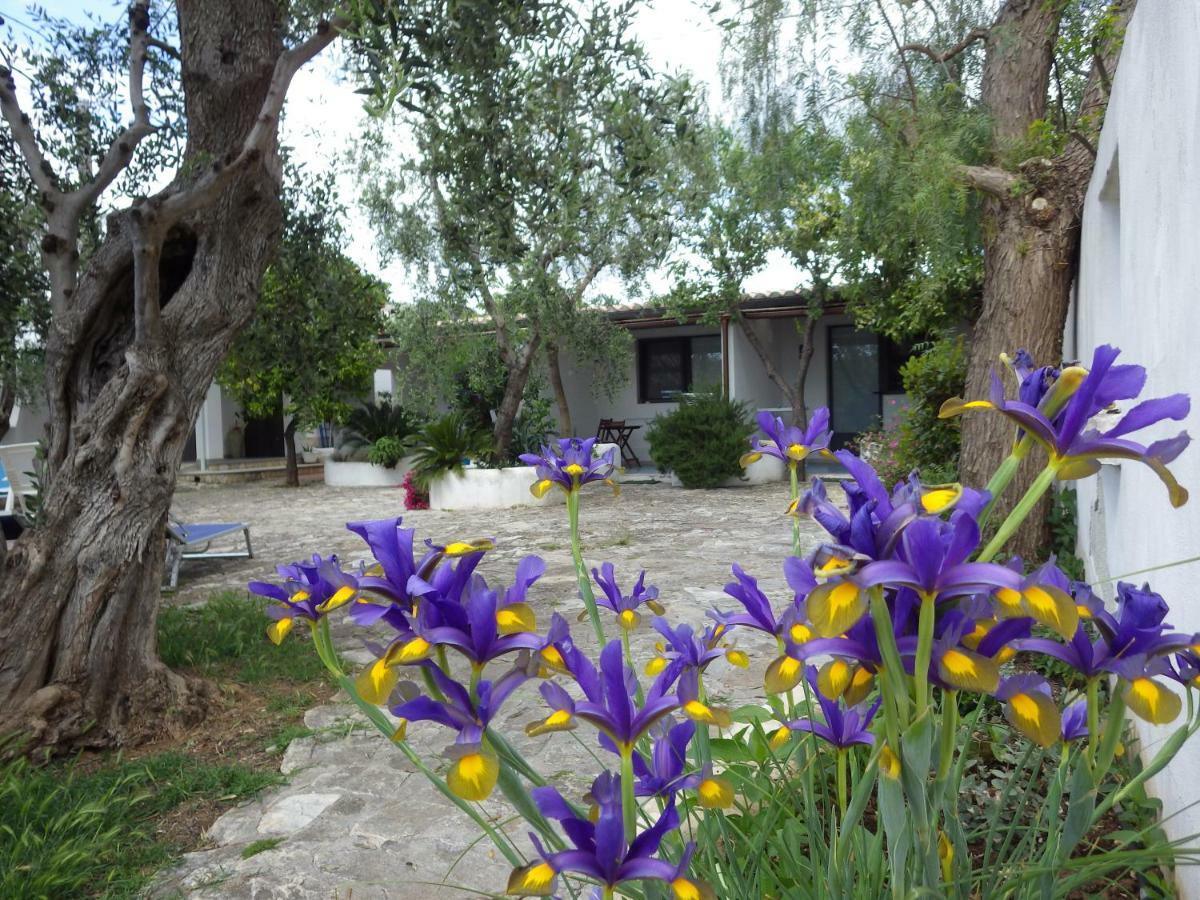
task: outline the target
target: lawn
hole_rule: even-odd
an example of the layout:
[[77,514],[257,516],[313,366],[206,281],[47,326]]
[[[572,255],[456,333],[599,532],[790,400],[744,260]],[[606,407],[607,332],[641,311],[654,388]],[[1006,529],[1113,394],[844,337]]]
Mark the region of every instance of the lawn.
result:
[[159,651],[168,666],[208,678],[216,688],[213,710],[196,731],[164,739],[126,754],[86,754],[38,768],[19,758],[0,767],[0,898],[129,897],[143,889],[155,872],[203,842],[203,832],[225,810],[280,782],[279,758],[291,740],[307,733],[302,713],[332,691],[321,664],[301,641],[274,647],[264,637],[263,603],[229,591],[196,608],[164,607],[159,618]]

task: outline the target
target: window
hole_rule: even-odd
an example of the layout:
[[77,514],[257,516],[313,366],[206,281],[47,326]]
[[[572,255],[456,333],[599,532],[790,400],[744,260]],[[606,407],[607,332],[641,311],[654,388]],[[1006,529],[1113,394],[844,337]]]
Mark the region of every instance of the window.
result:
[[639,403],[676,402],[680,394],[705,389],[722,388],[722,361],[720,335],[713,335],[645,339],[638,341],[638,385]]

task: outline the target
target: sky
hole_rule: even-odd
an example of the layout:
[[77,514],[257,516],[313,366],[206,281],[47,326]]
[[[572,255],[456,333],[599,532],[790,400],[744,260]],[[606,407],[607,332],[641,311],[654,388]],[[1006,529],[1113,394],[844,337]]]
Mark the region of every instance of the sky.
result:
[[[299,72],[287,97],[281,138],[292,148],[296,159],[315,177],[336,178],[340,195],[348,207],[349,256],[389,284],[393,302],[407,303],[418,289],[401,265],[384,266],[376,249],[372,229],[353,202],[357,192],[354,177],[345,162],[353,140],[365,118],[361,97],[337,78],[337,55],[328,51]],[[694,82],[704,86],[711,111],[728,115],[720,80],[721,32],[706,11],[707,3],[694,0],[652,0],[640,11],[635,30],[657,68],[672,73],[689,72]],[[113,20],[121,18],[127,0],[40,0],[40,5],[53,15],[82,20],[88,12]],[[745,288],[750,292],[788,290],[798,285],[801,274],[780,255],[773,256],[763,270],[748,280]],[[23,23],[30,22],[24,1],[0,0],[0,13],[19,34]],[[593,292],[622,298],[623,292],[617,279],[598,279]],[[664,274],[654,272],[647,281],[652,292],[668,287]]]

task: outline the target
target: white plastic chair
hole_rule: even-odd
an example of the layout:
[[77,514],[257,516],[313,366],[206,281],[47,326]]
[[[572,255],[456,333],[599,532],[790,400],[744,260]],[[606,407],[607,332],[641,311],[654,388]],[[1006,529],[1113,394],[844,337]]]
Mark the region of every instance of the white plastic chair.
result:
[[24,516],[28,514],[25,498],[36,494],[36,489],[29,474],[35,469],[37,442],[16,444],[0,445],[0,491],[6,495],[2,512],[6,515],[19,515]]

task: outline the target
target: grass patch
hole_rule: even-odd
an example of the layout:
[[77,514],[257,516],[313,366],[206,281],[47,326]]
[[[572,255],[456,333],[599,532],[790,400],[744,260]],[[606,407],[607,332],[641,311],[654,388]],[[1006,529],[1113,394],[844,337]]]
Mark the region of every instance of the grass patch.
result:
[[86,774],[70,764],[37,768],[20,759],[0,766],[0,898],[67,897],[85,895],[113,898],[136,895],[157,869],[174,858],[180,849],[156,834],[156,822],[190,801],[243,799],[281,781],[281,776],[236,765],[211,765],[185,754],[170,752],[131,761],[119,761]]
[[159,612],[158,641],[160,657],[169,667],[192,669],[207,677],[221,676],[243,684],[255,684],[267,681],[307,682],[326,679],[327,673],[304,634],[298,633],[278,647],[265,638],[265,629],[269,621],[265,613],[268,601],[233,591],[216,594],[202,607],[165,607]]
[[247,859],[275,848],[284,842],[285,838],[280,837],[257,840],[247,845],[241,852],[241,859]]

